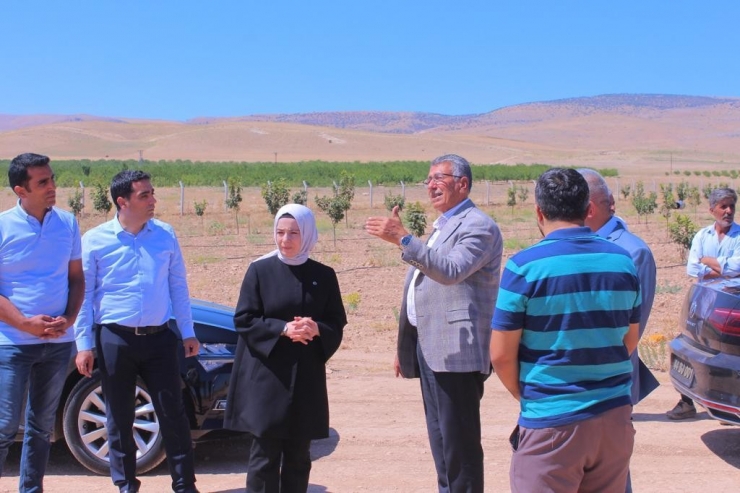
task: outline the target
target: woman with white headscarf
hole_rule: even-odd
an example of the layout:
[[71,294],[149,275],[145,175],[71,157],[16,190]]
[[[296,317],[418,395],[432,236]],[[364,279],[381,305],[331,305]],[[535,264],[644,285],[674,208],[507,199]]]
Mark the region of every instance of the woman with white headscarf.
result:
[[310,440],[328,437],[329,417],[325,364],[340,345],[346,318],[336,275],[333,269],[308,257],[318,238],[313,212],[303,205],[290,204],[281,208],[275,216],[274,237],[277,249],[251,263],[244,278],[234,316],[235,327],[239,336],[224,422],[225,428],[249,432],[254,436],[250,452],[247,480],[247,492],[283,493],[307,491],[310,468]]

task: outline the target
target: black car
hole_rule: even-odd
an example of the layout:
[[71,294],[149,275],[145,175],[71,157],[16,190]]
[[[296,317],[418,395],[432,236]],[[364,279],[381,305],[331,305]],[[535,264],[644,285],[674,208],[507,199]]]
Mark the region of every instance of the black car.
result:
[[687,294],[680,315],[681,333],[670,344],[671,361],[670,374],[673,385],[679,392],[690,397],[705,409],[711,417],[727,423],[740,424],[740,279],[717,279],[693,284]]
[[[180,357],[183,399],[190,422],[192,438],[196,441],[232,434],[223,429],[223,419],[237,339],[233,323],[233,309],[221,305],[193,299],[191,304],[196,336],[202,345],[197,357],[185,359],[183,350]],[[90,471],[100,474],[109,474],[108,455],[108,437],[106,429],[105,400],[103,396],[99,371],[95,370],[91,378],[85,378],[77,371],[73,358],[68,369],[68,373],[57,414],[57,420],[52,440],[64,439],[75,458]],[[141,381],[136,390],[134,436],[138,447],[137,456],[137,472],[144,473],[154,468],[164,460],[165,454],[157,417],[154,411],[151,398]],[[175,320],[170,320],[171,327],[176,330]],[[22,428],[17,436],[22,440]]]

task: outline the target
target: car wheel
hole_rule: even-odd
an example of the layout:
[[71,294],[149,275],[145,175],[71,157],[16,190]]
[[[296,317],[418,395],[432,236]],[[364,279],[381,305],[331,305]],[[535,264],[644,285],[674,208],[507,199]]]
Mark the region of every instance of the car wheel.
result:
[[[95,473],[105,475],[109,474],[109,445],[106,425],[106,403],[102,391],[101,377],[97,369],[90,378],[83,378],[74,386],[67,399],[63,413],[63,430],[66,442],[73,456],[86,468]],[[137,473],[142,474],[156,467],[165,459],[165,454],[158,419],[154,411],[151,397],[145,389],[143,382],[139,381],[136,389],[135,402],[135,419],[133,429],[134,437],[137,447]]]

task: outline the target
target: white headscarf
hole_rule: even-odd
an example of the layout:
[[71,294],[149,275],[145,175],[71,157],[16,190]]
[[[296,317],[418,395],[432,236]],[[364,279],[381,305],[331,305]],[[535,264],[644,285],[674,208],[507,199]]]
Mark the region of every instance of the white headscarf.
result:
[[301,265],[307,261],[311,251],[317,242],[318,236],[314,215],[310,209],[302,205],[296,204],[287,204],[281,208],[277,213],[274,220],[273,237],[277,246],[277,228],[279,219],[283,216],[287,214],[293,217],[296,221],[298,225],[301,237],[301,244],[299,253],[294,258],[286,258],[280,253],[279,248],[260,258],[261,259],[277,255],[282,262],[289,265]]

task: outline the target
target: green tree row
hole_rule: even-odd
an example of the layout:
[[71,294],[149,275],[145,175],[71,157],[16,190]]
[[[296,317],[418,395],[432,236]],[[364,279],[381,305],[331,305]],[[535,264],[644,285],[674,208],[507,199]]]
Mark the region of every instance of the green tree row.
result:
[[[302,186],[303,181],[314,187],[330,187],[342,170],[354,176],[358,185],[363,185],[370,181],[375,185],[393,185],[402,181],[409,184],[419,183],[428,175],[429,161],[351,162],[306,161],[297,163],[247,162],[207,162],[184,160],[167,161],[107,160],[53,160],[53,166],[58,187],[77,187],[80,181],[90,186],[100,183],[107,186],[114,175],[124,169],[141,169],[151,174],[153,183],[160,188],[178,186],[180,181],[186,186],[220,186],[230,177],[245,187],[261,186],[268,182],[283,178],[288,186],[295,187]],[[508,181],[533,180],[552,166],[544,164],[523,164],[509,165],[496,164],[492,165],[476,165],[473,170],[475,180]],[[0,174],[7,175],[9,160],[0,160]],[[616,169],[599,169],[602,176],[618,176]]]
[[[674,170],[672,174],[677,175],[682,174],[687,177],[692,175],[696,176],[713,177],[711,176],[718,177],[722,176],[725,177],[729,177],[735,180],[740,174],[737,169],[724,170],[711,170],[713,171],[706,170],[700,171],[696,170],[692,171],[685,170],[685,171]],[[665,175],[669,176],[669,172],[665,172]]]

